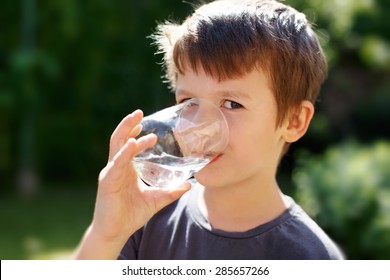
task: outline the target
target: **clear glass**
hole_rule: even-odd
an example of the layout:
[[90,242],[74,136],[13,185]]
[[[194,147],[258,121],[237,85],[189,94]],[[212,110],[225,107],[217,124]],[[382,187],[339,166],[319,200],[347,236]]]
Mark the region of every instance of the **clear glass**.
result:
[[229,137],[229,130],[225,117],[219,108],[213,104],[205,100],[199,99],[190,99],[180,104],[167,108],[145,117],[142,121],[142,131],[138,137],[152,133],[157,134],[158,140],[156,145],[136,156],[133,160],[133,164],[140,178],[149,185],[159,187],[175,187],[191,177],[226,149]]

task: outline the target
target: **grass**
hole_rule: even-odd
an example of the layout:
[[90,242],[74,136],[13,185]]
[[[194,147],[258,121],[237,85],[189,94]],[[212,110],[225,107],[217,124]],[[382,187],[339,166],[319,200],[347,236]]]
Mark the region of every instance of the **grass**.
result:
[[0,194],[0,259],[13,259],[18,260],[41,259],[66,259],[70,258],[92,218],[95,195],[95,190],[90,188],[81,188],[77,190],[73,189],[48,190],[43,191],[31,198],[21,198],[15,195],[6,195]]

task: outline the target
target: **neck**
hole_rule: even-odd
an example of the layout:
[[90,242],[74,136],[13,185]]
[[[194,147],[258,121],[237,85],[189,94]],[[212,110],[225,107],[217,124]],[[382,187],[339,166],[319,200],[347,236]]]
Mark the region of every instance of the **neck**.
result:
[[247,184],[237,184],[233,186],[228,186],[213,188],[202,187],[199,197],[199,205],[202,212],[207,218],[212,227],[220,230],[241,232],[249,230],[274,219],[284,212],[283,211],[288,207],[275,180],[271,180],[268,182],[264,181],[261,183]]

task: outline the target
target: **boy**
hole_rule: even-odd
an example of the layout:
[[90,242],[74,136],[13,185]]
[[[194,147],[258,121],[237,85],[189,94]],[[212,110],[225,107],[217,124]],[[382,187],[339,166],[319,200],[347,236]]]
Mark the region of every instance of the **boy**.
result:
[[192,185],[188,182],[175,189],[161,189],[145,186],[138,178],[131,164],[132,157],[156,143],[156,135],[151,135],[135,140],[140,130],[142,112],[138,110],[124,118],[113,133],[110,141],[109,162],[99,175],[99,185],[93,222],[87,231],[77,251],[77,258],[99,259],[343,259],[342,254],[326,234],[303,211],[292,199],[282,194],[275,178],[278,165],[289,144],[296,141],[304,135],[313,116],[316,97],[327,72],[327,64],[317,38],[303,14],[281,3],[270,0],[219,0],[201,6],[180,25],[168,22],[160,25],[154,38],[164,58],[167,79],[175,93],[177,104],[193,97],[205,99],[219,106],[227,119],[230,131],[229,145],[225,152],[195,175],[196,180]]

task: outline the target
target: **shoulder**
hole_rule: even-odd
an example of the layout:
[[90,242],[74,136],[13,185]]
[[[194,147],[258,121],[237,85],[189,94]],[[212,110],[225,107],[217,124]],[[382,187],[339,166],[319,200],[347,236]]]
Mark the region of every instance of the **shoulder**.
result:
[[290,250],[283,250],[289,253],[284,258],[315,259],[343,259],[344,257],[340,249],[336,244],[313,219],[309,217],[307,213],[292,199],[288,198],[290,202],[290,206],[283,215],[285,216],[285,220],[271,230],[276,237],[281,246],[288,246]]

